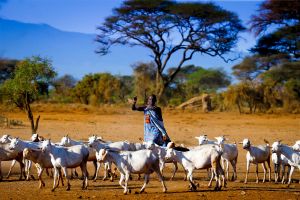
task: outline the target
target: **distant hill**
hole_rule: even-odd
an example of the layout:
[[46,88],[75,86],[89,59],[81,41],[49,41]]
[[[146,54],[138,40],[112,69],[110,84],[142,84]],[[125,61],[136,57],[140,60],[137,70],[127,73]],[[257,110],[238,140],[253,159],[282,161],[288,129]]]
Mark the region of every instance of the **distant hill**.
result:
[[68,73],[73,75],[76,77],[81,77],[85,74],[92,72],[110,72],[114,74],[131,74],[131,70],[130,65],[134,63],[134,59],[138,59],[135,61],[140,61],[142,57],[146,58],[147,54],[142,55],[145,50],[143,49],[136,52],[136,55],[128,56],[135,48],[128,50],[124,47],[120,48],[115,48],[112,54],[102,57],[94,52],[97,48],[97,44],[94,40],[96,36],[92,34],[79,33],[62,31],[46,24],[37,24],[25,23],[12,20],[2,19],[0,17],[0,57],[21,59],[28,56],[37,55],[45,56],[53,60],[54,66],[61,75]]
[[[151,62],[150,51],[145,48],[139,47],[118,46],[111,49],[111,53],[105,56],[101,56],[95,53],[98,44],[94,40],[97,35],[90,34],[62,31],[46,24],[34,24],[5,19],[0,18],[0,57],[16,59],[22,59],[34,55],[38,55],[52,59],[54,67],[58,71],[59,75],[70,74],[78,78],[80,78],[86,74],[98,72],[108,72],[115,74],[127,75],[132,74],[132,70],[131,65],[137,62]],[[186,64],[195,64],[196,66],[211,67],[225,67],[225,70],[230,71],[230,67],[235,63],[224,63],[220,58],[208,56],[204,54],[196,54],[192,60]],[[177,54],[170,65],[173,66],[177,64],[181,56]]]

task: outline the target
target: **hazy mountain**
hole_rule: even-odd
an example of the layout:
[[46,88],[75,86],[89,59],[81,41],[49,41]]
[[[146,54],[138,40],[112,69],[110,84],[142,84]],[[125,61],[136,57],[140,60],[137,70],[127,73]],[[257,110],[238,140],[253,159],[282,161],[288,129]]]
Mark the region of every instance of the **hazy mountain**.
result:
[[[95,53],[98,44],[94,40],[96,35],[90,34],[62,31],[46,24],[34,24],[5,19],[0,19],[0,57],[20,59],[34,55],[38,55],[52,59],[54,67],[58,71],[59,75],[70,74],[80,79],[84,74],[99,72],[109,72],[113,74],[132,74],[132,69],[130,66],[135,63],[140,61],[147,62],[151,61],[150,53],[146,48],[138,47],[118,46],[111,49],[111,53],[105,56],[101,56]],[[193,60],[185,64],[194,64],[198,66],[209,67],[225,67],[225,70],[230,72],[230,69],[233,63],[226,63],[218,57],[211,57],[204,54],[195,54]],[[181,57],[178,53],[171,61],[170,66],[175,66]]]
[[85,74],[93,72],[110,72],[114,74],[131,74],[132,71],[130,65],[137,61],[140,61],[143,57],[147,59],[147,55],[144,49],[132,52],[135,48],[130,48],[130,51],[124,47],[120,48],[114,48],[113,53],[106,56],[102,57],[95,53],[98,44],[94,40],[96,35],[62,31],[50,26],[46,24],[33,24],[4,19],[0,19],[0,57],[21,59],[29,56],[36,55],[45,56],[53,60],[54,67],[61,75],[67,73],[71,74],[77,77],[81,77]]

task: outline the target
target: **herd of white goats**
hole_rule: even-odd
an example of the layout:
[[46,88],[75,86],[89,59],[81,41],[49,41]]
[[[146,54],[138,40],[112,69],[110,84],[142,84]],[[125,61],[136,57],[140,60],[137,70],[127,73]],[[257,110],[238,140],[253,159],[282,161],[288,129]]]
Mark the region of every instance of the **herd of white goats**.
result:
[[[69,178],[67,168],[73,168],[80,167],[82,172],[82,189],[86,189],[88,185],[88,179],[87,162],[92,161],[95,167],[93,179],[96,180],[98,172],[100,167],[100,163],[104,163],[105,172],[104,179],[110,174],[111,180],[116,176],[112,172],[112,162],[116,167],[120,174],[120,179],[119,183],[124,189],[125,194],[129,193],[128,182],[132,174],[144,174],[144,183],[140,191],[143,192],[149,180],[150,173],[156,172],[163,188],[163,192],[167,191],[162,173],[165,163],[174,163],[174,170],[171,179],[174,177],[177,169],[177,163],[181,164],[185,171],[187,180],[189,181],[191,190],[196,190],[198,185],[193,180],[193,170],[198,169],[207,169],[210,177],[209,187],[215,177],[216,182],[215,190],[220,190],[222,186],[226,187],[226,181],[228,178],[228,167],[230,162],[233,168],[232,180],[237,180],[237,174],[236,169],[238,154],[237,144],[227,144],[225,136],[216,137],[216,141],[208,140],[206,134],[195,138],[199,140],[199,146],[189,147],[175,146],[174,142],[170,142],[167,147],[163,147],[147,143],[132,143],[127,141],[111,142],[105,141],[100,137],[95,136],[89,137],[88,141],[84,142],[72,140],[69,136],[64,136],[59,143],[53,143],[49,140],[42,140],[37,134],[33,134],[30,142],[26,141],[7,135],[3,135],[0,140],[0,181],[2,180],[1,165],[1,161],[13,161],[8,176],[15,162],[19,162],[21,170],[20,179],[24,176],[29,180],[31,163],[34,162],[38,172],[39,184],[40,188],[46,186],[41,176],[45,168],[48,175],[48,169],[54,168],[54,172],[53,176],[54,180],[52,191],[58,187],[60,181],[64,185],[61,170],[67,180],[67,190],[70,190]],[[246,151],[247,169],[245,183],[247,183],[250,163],[256,164],[256,182],[258,182],[258,164],[261,163],[264,171],[263,183],[266,178],[266,163],[268,164],[269,180],[271,182],[271,173],[270,160],[273,160],[275,171],[275,183],[281,179],[285,184],[285,167],[288,167],[288,184],[290,184],[293,172],[295,167],[300,169],[300,140],[296,142],[294,146],[287,146],[278,141],[271,146],[265,141],[266,145],[253,146],[249,139],[244,139],[242,143],[243,147]],[[74,168],[70,174],[77,173]],[[280,176],[280,167],[282,173]]]

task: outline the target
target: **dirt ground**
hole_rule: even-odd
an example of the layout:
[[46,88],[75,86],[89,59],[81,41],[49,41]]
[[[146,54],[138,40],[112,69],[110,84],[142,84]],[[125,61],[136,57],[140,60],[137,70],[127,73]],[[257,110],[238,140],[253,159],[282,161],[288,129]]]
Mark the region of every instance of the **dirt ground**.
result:
[[[117,179],[113,182],[101,180],[103,173],[101,168],[99,180],[95,182],[89,181],[88,191],[81,191],[81,180],[71,180],[71,191],[65,191],[65,187],[58,187],[55,192],[51,192],[52,179],[44,175],[46,182],[46,188],[38,189],[38,181],[18,181],[18,166],[14,168],[13,175],[10,179],[4,179],[0,184],[0,199],[96,199],[194,199],[287,199],[300,199],[300,186],[298,182],[300,178],[299,170],[295,170],[294,177],[297,181],[289,186],[271,182],[255,184],[255,166],[251,165],[248,184],[244,184],[246,162],[245,157],[246,153],[239,144],[238,175],[238,181],[228,183],[227,189],[222,187],[222,191],[216,192],[207,187],[206,170],[195,171],[194,178],[201,184],[197,192],[188,192],[188,182],[183,180],[184,174],[181,165],[173,181],[168,181],[171,175],[172,167],[169,163],[164,171],[168,193],[162,193],[162,187],[156,176],[152,175],[145,194],[133,194],[139,190],[144,182],[138,181],[136,176],[128,184],[134,193],[127,195],[123,195],[123,190],[119,185]],[[172,140],[179,144],[190,146],[197,145],[197,140],[193,137],[206,134],[212,139],[216,136],[227,135],[231,142],[240,142],[244,138],[249,138],[253,144],[264,144],[263,139],[267,139],[270,143],[282,138],[283,143],[291,145],[300,138],[300,115],[291,115],[287,114],[277,115],[240,115],[236,113],[210,113],[206,114],[196,111],[164,110],[163,115],[166,129]],[[109,109],[104,112],[98,111],[91,112],[67,111],[59,112],[54,110],[48,111],[38,110],[41,117],[39,129],[39,134],[56,142],[63,136],[67,134],[72,138],[78,140],[85,140],[94,133],[108,140],[114,141],[125,140],[138,142],[138,138],[143,136],[143,113],[122,108],[117,110]],[[24,121],[25,126],[6,128],[0,128],[0,135],[8,134],[25,139],[30,139],[30,128],[24,113],[14,112],[2,113],[11,119]],[[7,173],[10,162],[2,162],[2,173]],[[89,170],[92,175],[93,168],[89,163]],[[259,165],[260,176],[262,180],[262,169]],[[31,172],[36,175],[34,167]]]

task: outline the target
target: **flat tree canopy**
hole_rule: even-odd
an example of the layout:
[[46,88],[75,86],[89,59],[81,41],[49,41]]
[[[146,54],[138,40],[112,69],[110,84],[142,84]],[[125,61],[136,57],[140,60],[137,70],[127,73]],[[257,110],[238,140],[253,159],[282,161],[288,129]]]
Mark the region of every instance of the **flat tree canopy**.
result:
[[[170,84],[185,62],[191,59],[195,53],[201,53],[213,56],[218,56],[227,61],[223,55],[228,53],[237,41],[239,32],[244,29],[236,14],[225,10],[218,6],[212,3],[203,3],[179,2],[168,0],[126,0],[120,7],[113,10],[113,15],[106,18],[104,23],[98,29],[101,31],[97,37],[100,46],[97,52],[103,55],[107,54],[111,46],[116,45],[142,46],[147,48],[152,52],[152,56],[156,65],[156,92],[159,98],[164,92],[166,87]],[[164,72],[168,66],[170,59],[175,56],[180,58],[180,60],[171,74],[166,75]]]

